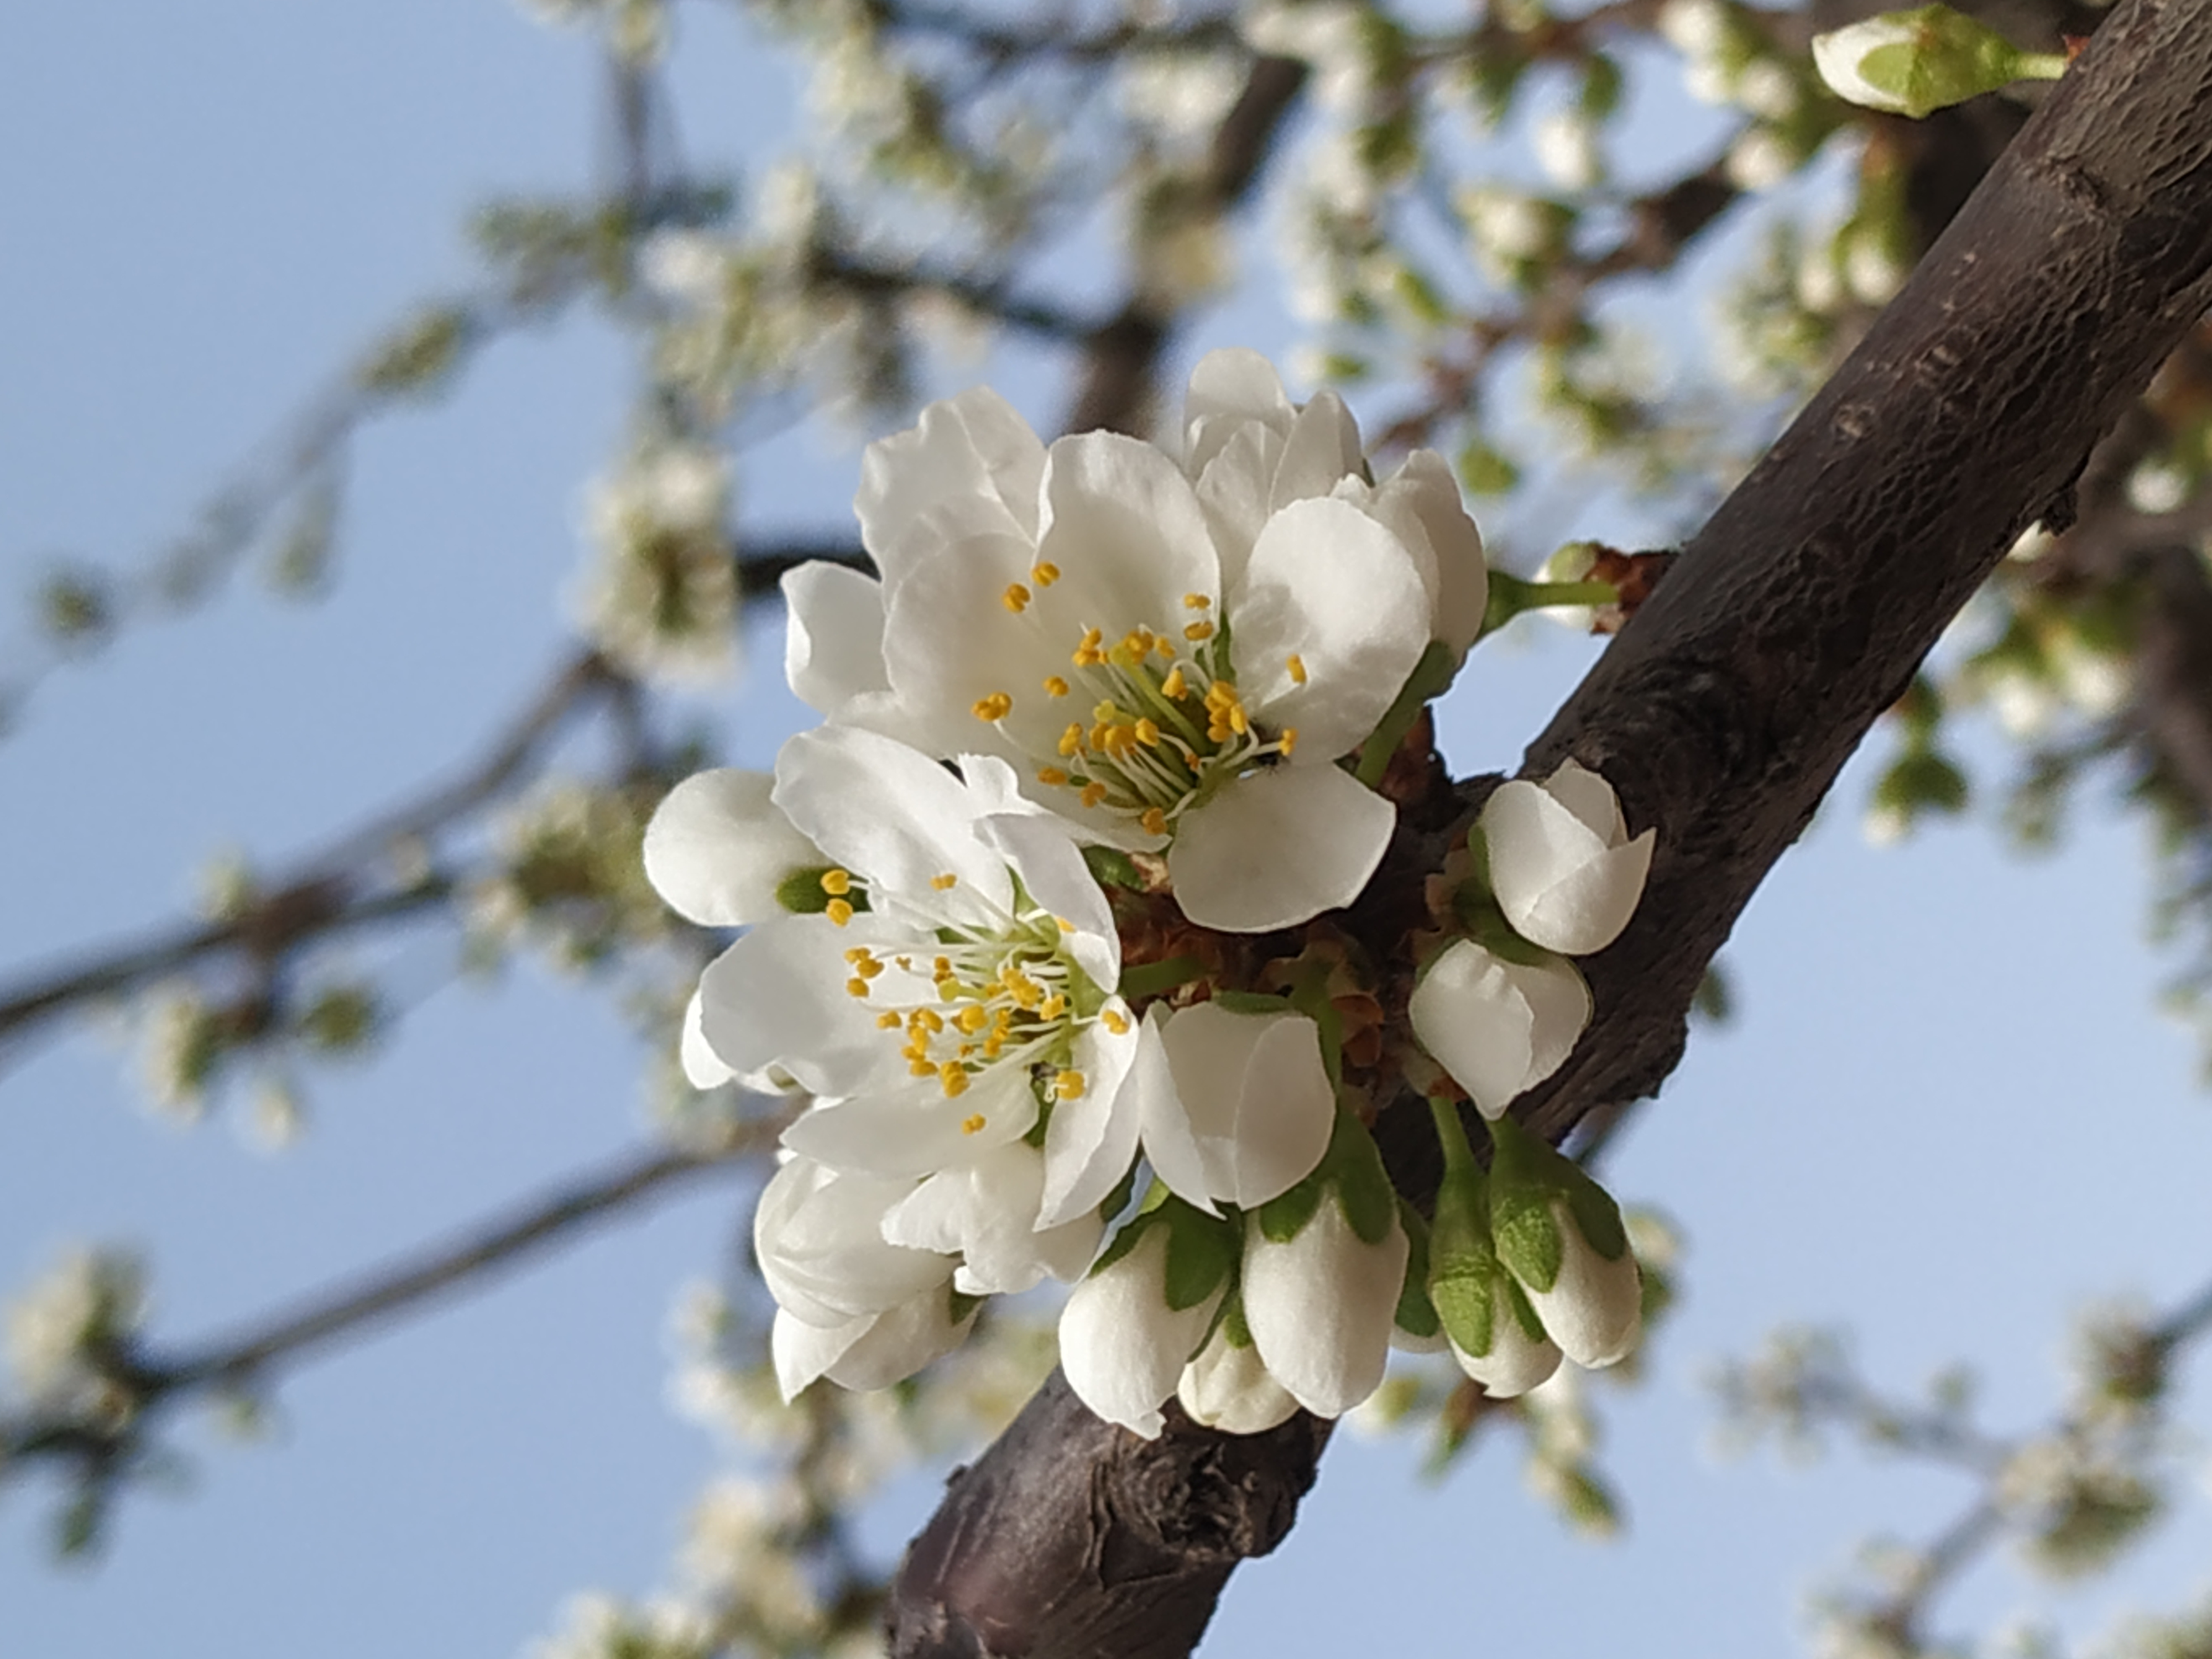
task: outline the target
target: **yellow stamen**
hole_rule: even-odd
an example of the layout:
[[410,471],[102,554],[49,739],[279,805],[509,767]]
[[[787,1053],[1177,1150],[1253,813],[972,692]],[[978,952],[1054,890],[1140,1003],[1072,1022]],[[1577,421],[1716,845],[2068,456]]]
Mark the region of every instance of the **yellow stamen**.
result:
[[1308,672],[1301,656],[1295,653],[1290,654],[1285,660],[1286,670],[1294,684],[1303,685],[1308,682]]
[[854,907],[846,899],[836,898],[830,901],[825,908],[825,913],[833,924],[842,927],[848,924],[854,913]]
[[1025,611],[1032,597],[1030,590],[1020,583],[1012,583],[1006,587],[1002,597],[1003,604],[1008,611],[1018,614]]
[[1208,621],[1199,621],[1187,625],[1182,631],[1186,640],[1195,642],[1206,641],[1212,636],[1216,630],[1214,624]]
[[1033,566],[1031,572],[1032,578],[1042,586],[1048,586],[1058,580],[1061,573],[1057,566],[1048,562],[1040,562]]
[[1212,602],[1210,597],[1200,592],[1188,592],[1182,596],[1182,604],[1185,608],[1194,611],[1203,611],[1210,608]]
[[1043,688],[1049,696],[1060,697],[1070,695],[1070,687],[1067,682],[1060,677],[1055,675],[1046,678],[1043,682]]
[[1117,1010],[1108,1008],[1101,1012],[1100,1018],[1112,1034],[1118,1036],[1126,1035],[1130,1028],[1130,1020]]
[[1166,835],[1168,825],[1164,810],[1156,805],[1147,809],[1140,817],[1139,823],[1146,833],[1156,836]]
[[938,956],[933,961],[933,978],[941,981],[949,978],[952,975],[952,968],[948,957]]
[[853,881],[849,872],[841,868],[833,868],[823,872],[820,878],[820,886],[825,893],[836,897],[842,897],[848,893]]
[[1012,700],[1010,695],[1002,691],[994,691],[978,700],[972,707],[972,711],[977,719],[988,722],[994,722],[1004,719],[1012,710]]
[[982,1029],[988,1022],[988,1016],[983,1008],[976,1005],[971,1004],[960,1011],[954,1022],[962,1031],[971,1035]]
[[939,1067],[938,1073],[942,1091],[946,1098],[957,1097],[969,1087],[969,1077],[965,1070],[957,1062],[947,1060]]
[[1138,720],[1133,728],[1133,735],[1138,742],[1147,747],[1158,747],[1161,741],[1161,735],[1156,722],[1148,718]]
[[872,957],[855,963],[856,975],[864,980],[872,980],[880,975],[884,970],[884,963]]
[[1057,1073],[1054,1082],[1054,1093],[1060,1100],[1071,1100],[1081,1097],[1086,1088],[1086,1080],[1079,1070],[1066,1069]]
[[956,873],[945,872],[932,877],[931,883],[933,889],[941,891],[950,890],[957,885],[957,877]]
[[974,1114],[963,1120],[961,1126],[963,1134],[972,1135],[981,1133],[987,1126],[988,1120],[982,1114]]
[[1062,994],[1055,993],[1047,998],[1036,1011],[1040,1018],[1048,1021],[1058,1019],[1066,1011],[1067,1005],[1066,998]]
[[879,1029],[889,1030],[898,1029],[902,1024],[901,1017],[896,1011],[885,1011],[878,1017],[877,1024]]
[[1176,648],[1170,641],[1164,636],[1155,638],[1153,648],[1155,654],[1165,660],[1172,661],[1176,654]]
[[937,1069],[934,1064],[925,1058],[911,1057],[909,1066],[910,1075],[919,1078],[934,1075]]
[[866,999],[869,994],[870,988],[867,980],[856,975],[847,981],[846,988],[849,995],[856,998]]
[[1094,781],[1084,786],[1079,798],[1085,807],[1096,807],[1104,799],[1108,792],[1105,785]]
[[1187,695],[1188,687],[1182,668],[1178,666],[1170,671],[1161,683],[1161,692],[1170,701],[1179,700]]
[[1036,775],[1039,781],[1049,787],[1063,787],[1068,782],[1068,775],[1065,770],[1054,767],[1040,768]]
[[1279,752],[1286,758],[1293,753],[1299,735],[1296,727],[1285,727],[1278,739]]
[[1080,723],[1071,723],[1063,732],[1058,746],[1058,751],[1062,757],[1073,757],[1081,750],[1085,738]]

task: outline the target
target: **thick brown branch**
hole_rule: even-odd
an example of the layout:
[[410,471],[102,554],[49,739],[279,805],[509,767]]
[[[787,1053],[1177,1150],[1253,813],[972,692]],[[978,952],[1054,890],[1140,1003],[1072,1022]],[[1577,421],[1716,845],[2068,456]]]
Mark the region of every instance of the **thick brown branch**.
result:
[[[1899,693],[1940,632],[2023,529],[2061,498],[2094,442],[2212,299],[2212,0],[2137,0],[2118,9],[1850,359],[1715,517],[1528,752],[1526,769],[1541,775],[1571,754],[1615,782],[1634,828],[1657,827],[1659,848],[1642,908],[1623,939],[1589,964],[1599,1018],[1574,1056],[1526,1114],[1555,1140],[1587,1115],[1656,1088],[1679,1058],[1695,988],[1752,893],[1796,836],[1873,720]],[[1114,1529],[1095,1516],[1094,1479],[1110,1448],[1123,1480],[1156,1473],[1161,1506],[1145,1526],[1172,1539],[1188,1508],[1180,1444],[1115,1440],[1063,1395],[1048,1391],[953,1489],[909,1559],[892,1596],[899,1655],[1161,1656],[1188,1653],[1203,1617],[1133,1642],[1095,1559]],[[1306,1455],[1281,1449],[1239,1477],[1291,1504],[1311,1475]],[[1222,1576],[1218,1560],[1194,1558],[1186,1571],[1161,1563],[1153,1594],[1206,1595]],[[1014,1491],[1056,1513],[1000,1525],[995,1494]],[[1034,1587],[1018,1610],[997,1598],[1002,1587]]]

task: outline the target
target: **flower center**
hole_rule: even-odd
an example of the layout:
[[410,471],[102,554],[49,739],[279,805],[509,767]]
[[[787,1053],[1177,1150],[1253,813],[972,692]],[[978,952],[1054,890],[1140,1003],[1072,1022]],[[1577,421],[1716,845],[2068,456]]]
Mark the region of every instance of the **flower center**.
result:
[[[1034,775],[1045,785],[1075,791],[1084,806],[1113,811],[1155,836],[1167,835],[1182,814],[1203,804],[1229,780],[1275,757],[1289,757],[1297,743],[1297,728],[1285,727],[1271,738],[1256,726],[1236,689],[1226,619],[1216,620],[1211,597],[1192,592],[1182,597],[1189,619],[1174,634],[1139,626],[1109,645],[1098,628],[1085,626],[1070,654],[1071,674],[1048,676],[1041,686],[1046,697],[1089,709],[1089,720],[1071,718],[1058,738],[1056,757],[1040,765]],[[1001,724],[1014,708],[1014,694],[999,690],[976,701],[971,712],[987,723]],[[1024,613],[1032,598],[1030,587],[1016,582],[1003,595],[1006,609]],[[1038,586],[1051,586],[1060,573],[1049,563],[1038,563],[1030,574]],[[1305,684],[1305,665],[1293,653],[1285,665],[1293,684]]]
[[[858,945],[845,951],[847,994],[878,1008],[876,1025],[900,1047],[913,1077],[934,1077],[946,1098],[958,1097],[986,1067],[1007,1064],[1027,1069],[1041,1104],[1079,1097],[1089,1081],[1072,1063],[1074,1037],[1095,1022],[1119,1034],[1127,1030],[1127,1016],[1104,1006],[1107,998],[1066,947],[1072,927],[1029,900],[1017,883],[1014,906],[982,925],[937,925],[919,950],[908,953]],[[851,891],[866,884],[846,871],[832,869],[821,878],[825,890]],[[957,880],[950,872],[933,878],[933,888],[949,891]],[[972,1134],[986,1127],[980,1114],[963,1125]],[[851,916],[831,908],[831,920],[842,927]]]

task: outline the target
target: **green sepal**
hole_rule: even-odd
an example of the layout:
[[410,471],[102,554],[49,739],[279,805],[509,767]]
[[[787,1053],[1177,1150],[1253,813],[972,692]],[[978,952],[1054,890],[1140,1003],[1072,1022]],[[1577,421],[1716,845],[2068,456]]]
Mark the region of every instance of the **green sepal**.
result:
[[1364,1243],[1376,1246],[1388,1237],[1400,1202],[1370,1134],[1357,1115],[1340,1101],[1330,1143],[1312,1174],[1256,1211],[1261,1232],[1271,1243],[1287,1243],[1303,1231],[1330,1191],[1354,1234]]
[[1448,690],[1460,667],[1449,647],[1433,640],[1426,647],[1376,727],[1359,750],[1354,775],[1358,781],[1370,788],[1378,787],[1393,757],[1425,705]]
[[1163,1295],[1169,1310],[1179,1312],[1198,1305],[1234,1277],[1240,1255],[1240,1232],[1233,1218],[1210,1217],[1158,1186],[1139,1213],[1122,1226],[1089,1272],[1094,1277],[1127,1256],[1154,1228],[1168,1229],[1163,1273]]
[[1243,1313],[1240,1291],[1233,1289],[1224,1301],[1218,1326],[1220,1335],[1231,1347],[1252,1348],[1255,1341]]
[[1396,1328],[1419,1338],[1430,1339],[1438,1335],[1442,1326],[1427,1290],[1429,1276],[1429,1228],[1418,1212],[1401,1198],[1399,1201],[1399,1221],[1408,1240],[1407,1263],[1394,1321]]
[[[832,896],[822,889],[822,878],[836,866],[827,865],[795,869],[785,876],[775,890],[778,905],[787,913],[800,915],[824,914]],[[871,909],[866,891],[857,884],[844,896],[856,915]]]
[[1098,1206],[1097,1212],[1102,1218],[1111,1219],[1127,1207],[1133,1193],[1133,1188],[1138,1171],[1137,1164],[1133,1164],[1121,1178]]
[[1548,1333],[1522,1286],[1508,1274],[1504,1280],[1508,1306],[1522,1334],[1530,1342],[1540,1344],[1550,1340]]
[[948,1285],[948,1313],[951,1322],[957,1326],[969,1317],[987,1298],[983,1297],[969,1295]]
[[1996,30],[1944,4],[1930,4],[1914,10],[1884,14],[1881,19],[1913,30],[1914,39],[1876,46],[1864,54],[1855,65],[1857,75],[1870,86],[1896,100],[1899,112],[1916,118],[2026,78],[2057,78],[2053,69],[2063,69],[2063,58],[2023,52]]
[[1492,1241],[1486,1178],[1474,1160],[1454,1102],[1434,1097],[1430,1103],[1445,1160],[1428,1239],[1427,1294],[1443,1330],[1462,1352],[1480,1358],[1492,1350],[1497,1282],[1503,1275]]
[[1091,873],[1102,887],[1143,891],[1147,884],[1133,860],[1125,853],[1117,849],[1097,846],[1085,846],[1079,850]]
[[1548,1291],[1556,1285],[1564,1261],[1564,1247],[1552,1200],[1559,1194],[1536,1153],[1551,1150],[1506,1117],[1491,1125],[1494,1148],[1490,1176],[1491,1231],[1497,1255],[1517,1279],[1540,1291]]
[[1289,998],[1279,995],[1232,989],[1222,989],[1216,992],[1212,1000],[1218,1006],[1229,1012],[1248,1015],[1277,1015],[1293,1012],[1293,1005]]

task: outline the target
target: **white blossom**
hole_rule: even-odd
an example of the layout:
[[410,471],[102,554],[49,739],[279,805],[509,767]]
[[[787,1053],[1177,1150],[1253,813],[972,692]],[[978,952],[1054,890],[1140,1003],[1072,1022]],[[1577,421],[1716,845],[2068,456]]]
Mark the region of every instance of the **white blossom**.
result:
[[1335,1094],[1322,1062],[1317,1027],[1310,1018],[1296,1013],[1243,1013],[1207,1001],[1177,1012],[1164,1025],[1163,1038],[1177,1096],[1184,1104],[1202,1167],[1207,1195],[1248,1209],[1275,1198],[1310,1175],[1327,1151],[1335,1120]]
[[642,448],[592,488],[587,507],[588,526],[598,553],[577,597],[584,626],[613,658],[636,672],[690,683],[718,679],[732,669],[737,647],[738,589],[734,560],[726,527],[729,489],[728,465],[720,455],[699,445],[671,441]]
[[696,774],[676,785],[656,809],[645,831],[642,857],[647,878],[673,909],[690,921],[707,927],[747,927],[781,913],[776,890],[793,872],[825,865],[826,860],[772,802],[773,774],[739,769],[716,769]]
[[1634,1349],[1641,1333],[1641,1278],[1634,1252],[1626,1249],[1615,1259],[1604,1258],[1583,1236],[1564,1198],[1553,1200],[1551,1210],[1560,1243],[1560,1266],[1553,1285],[1541,1291],[1524,1278],[1522,1285],[1551,1340],[1567,1358],[1585,1367],[1597,1369],[1614,1364]]
[[1083,838],[1128,850],[1164,851],[1178,902],[1194,921],[1232,931],[1265,931],[1304,921],[1355,897],[1380,859],[1395,818],[1390,805],[1333,764],[1371,733],[1432,637],[1462,651],[1480,621],[1481,546],[1440,459],[1419,459],[1379,487],[1366,483],[1352,417],[1329,393],[1298,409],[1256,354],[1224,351],[1202,361],[1191,380],[1183,465],[1152,447],[1109,433],[1085,434],[1045,447],[995,394],[976,391],[927,409],[917,428],[871,447],[857,508],[883,578],[791,584],[793,690],[833,719],[892,732],[941,757],[981,749],[1013,763],[1027,795],[1069,818]]
[[1334,1194],[1325,1193],[1313,1215],[1292,1238],[1280,1243],[1267,1237],[1259,1215],[1249,1216],[1240,1284],[1244,1314],[1257,1353],[1272,1376],[1306,1409],[1334,1418],[1364,1401],[1382,1382],[1410,1245],[1394,1212],[1382,1242],[1371,1243],[1359,1237]]
[[1225,1320],[1183,1371],[1176,1389],[1177,1398],[1194,1422],[1230,1433],[1255,1434],[1279,1425],[1298,1410],[1298,1402],[1268,1370],[1254,1344],[1231,1341]]
[[1593,1006],[1587,987],[1571,963],[1559,957],[1533,963],[1509,960],[1472,939],[1461,939],[1449,947],[1425,975],[1409,1002],[1409,1018],[1420,1044],[1465,1089],[1486,1119],[1496,1120],[1518,1094],[1552,1074],[1565,1060],[1589,1022]]
[[1180,1310],[1167,1304],[1166,1278],[1171,1226],[1164,1224],[1148,1226],[1133,1247],[1094,1271],[1072,1291],[1059,1322],[1060,1364],[1072,1389],[1094,1414],[1148,1438],[1157,1437],[1165,1425],[1159,1407],[1176,1391],[1186,1364],[1204,1340],[1227,1288],[1226,1274],[1211,1291]]
[[1617,796],[1603,778],[1570,759],[1541,784],[1516,779],[1500,786],[1485,804],[1480,823],[1488,857],[1490,885],[1507,920],[1518,933],[1548,950],[1575,955],[1589,955],[1611,944],[1626,925],[1640,898],[1656,836],[1653,829],[1629,839]]
[[1492,1398],[1515,1398],[1550,1380],[1563,1361],[1561,1349],[1547,1337],[1532,1337],[1522,1327],[1510,1301],[1510,1282],[1501,1271],[1492,1281],[1491,1339],[1486,1352],[1478,1356],[1468,1352],[1454,1341],[1449,1345],[1459,1368]]

